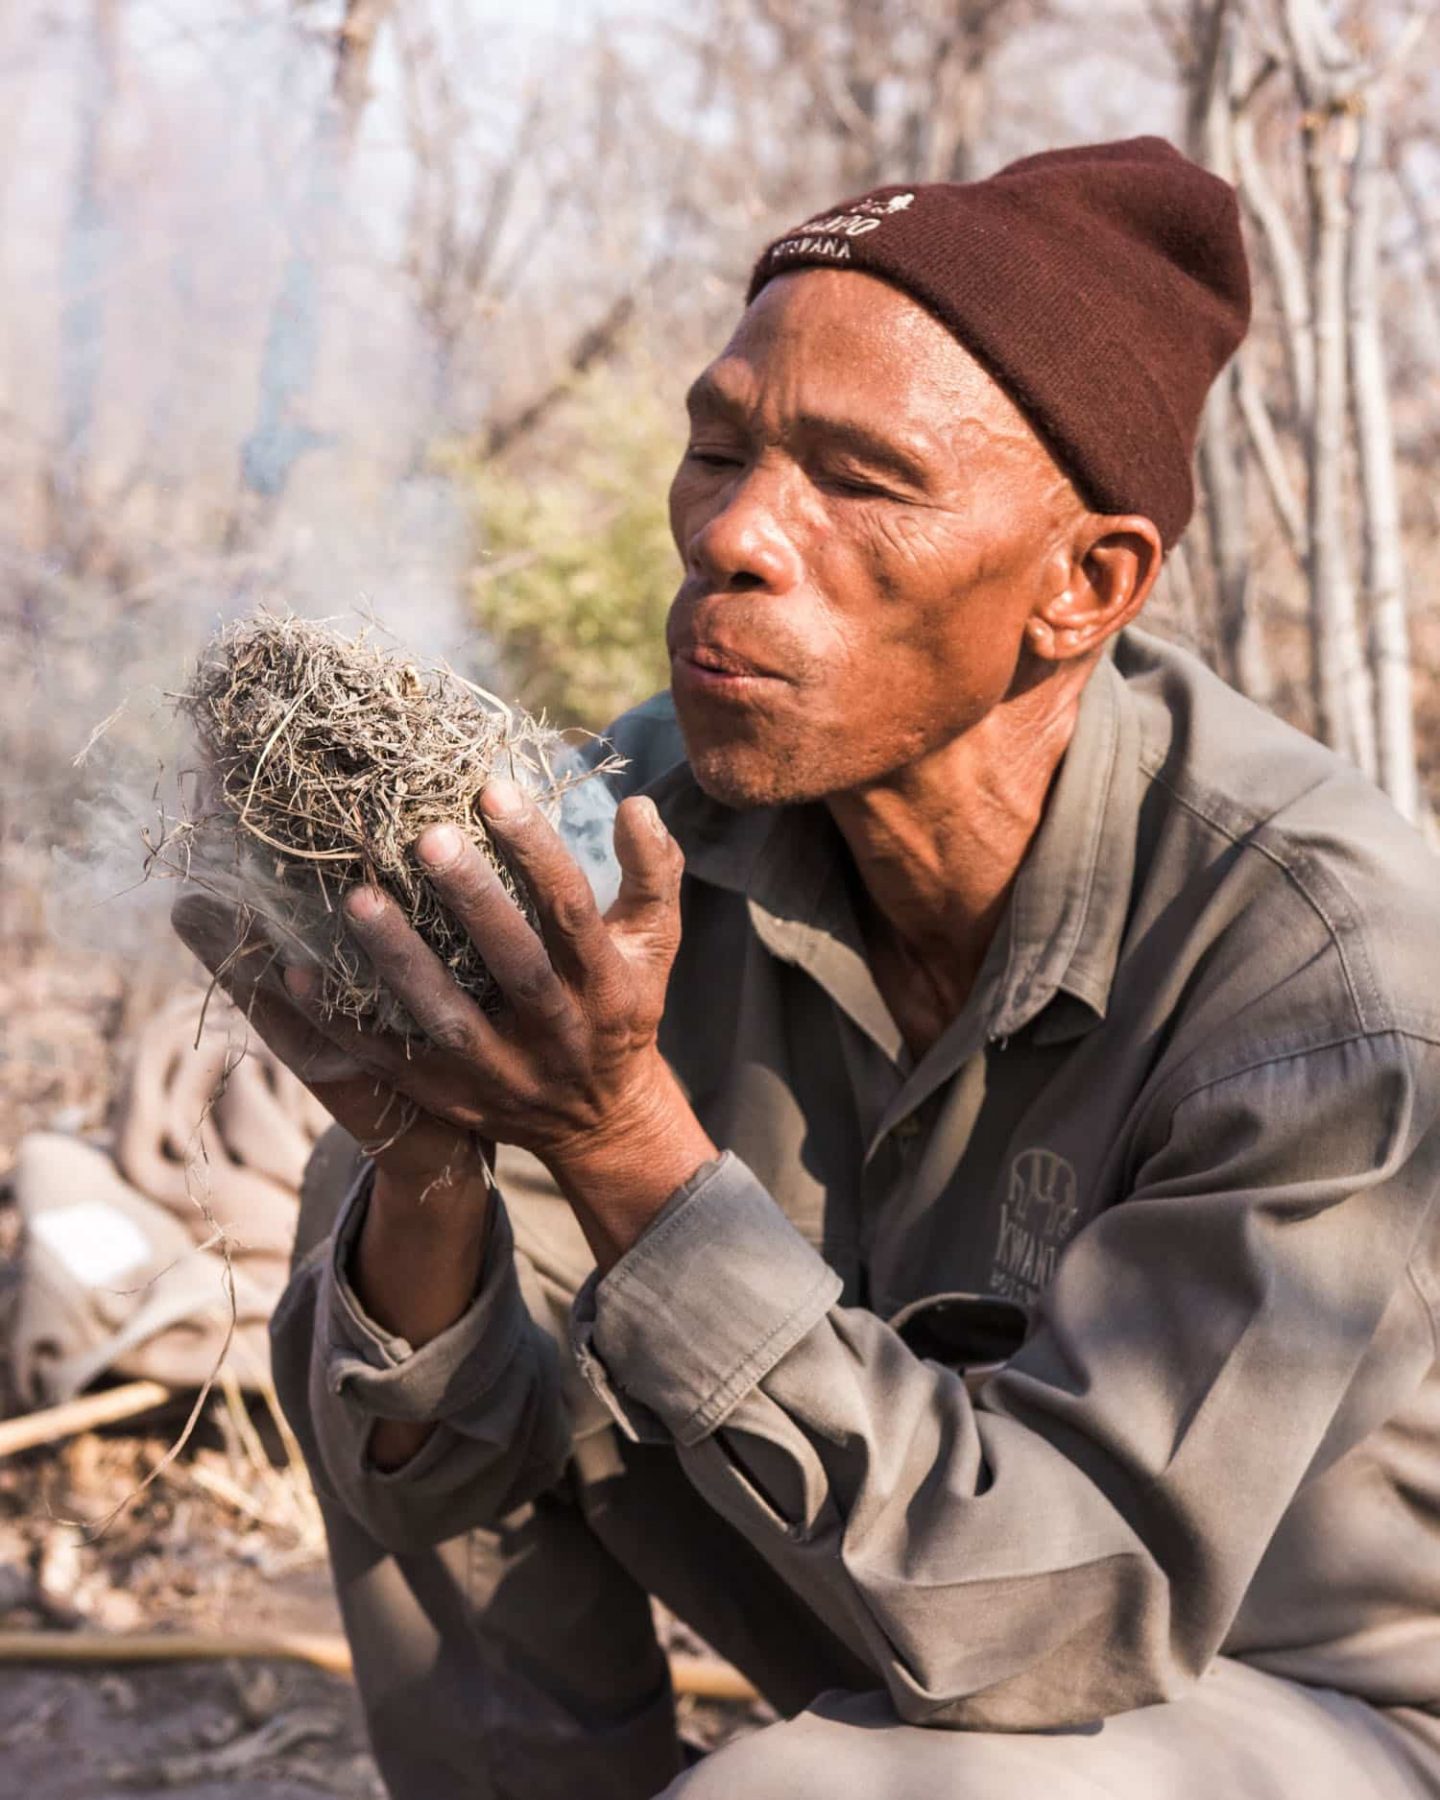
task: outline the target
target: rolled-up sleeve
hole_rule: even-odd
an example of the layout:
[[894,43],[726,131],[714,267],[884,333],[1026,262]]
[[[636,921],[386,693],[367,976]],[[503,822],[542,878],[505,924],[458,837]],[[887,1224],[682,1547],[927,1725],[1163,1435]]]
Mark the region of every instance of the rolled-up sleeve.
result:
[[[593,1274],[576,1297],[572,1343],[581,1369],[629,1437],[654,1437],[657,1418],[664,1435],[683,1445],[694,1444],[720,1424],[737,1404],[823,1317],[841,1293],[840,1279],[793,1228],[744,1164],[730,1153],[704,1168],[674,1195],[638,1242],[602,1281]],[[610,1380],[610,1370],[624,1371],[619,1383]]]
[[[370,1169],[365,1167],[344,1202],[334,1232],[293,1278],[272,1323],[277,1381],[317,1483],[388,1549],[415,1550],[500,1518],[557,1481],[570,1450],[570,1423],[562,1397],[557,1345],[533,1317],[521,1292],[509,1216],[498,1194],[480,1281],[471,1305],[449,1329],[417,1349],[368,1318],[348,1279],[350,1259],[369,1199]],[[394,1469],[379,1469],[369,1457],[369,1438],[378,1419],[433,1422],[435,1427],[414,1457]],[[285,1393],[284,1370],[304,1363],[304,1397]]]
[[1267,1545],[1300,1485],[1359,1441],[1386,1403],[1412,1391],[1436,1355],[1426,1276],[1440,1172],[1440,1051],[1399,1034],[1374,1034],[1280,1055],[1170,1096],[1135,1156],[1133,1183],[1067,1247],[1021,1351],[973,1397],[960,1372],[919,1358],[873,1313],[835,1306],[838,1282],[745,1167],[731,1156],[681,1197],[607,1275],[581,1292],[574,1314],[576,1348],[594,1386],[622,1422],[668,1432],[695,1487],[878,1672],[902,1716],[916,1723],[1019,1731],[1072,1724],[1175,1696],[1217,1655]]

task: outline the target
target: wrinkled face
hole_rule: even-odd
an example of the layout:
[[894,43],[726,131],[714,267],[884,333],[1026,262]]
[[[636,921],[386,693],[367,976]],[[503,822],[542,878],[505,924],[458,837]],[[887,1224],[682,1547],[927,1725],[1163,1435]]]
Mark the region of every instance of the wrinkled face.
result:
[[666,626],[676,709],[696,776],[708,793],[735,807],[817,799],[876,783],[943,747],[988,714],[1016,683],[1026,619],[1056,586],[1057,550],[1084,509],[1015,405],[941,324],[897,289],[855,272],[820,270],[773,279],[745,312],[732,339],[690,391],[690,441],[670,492],[671,525],[685,571]]

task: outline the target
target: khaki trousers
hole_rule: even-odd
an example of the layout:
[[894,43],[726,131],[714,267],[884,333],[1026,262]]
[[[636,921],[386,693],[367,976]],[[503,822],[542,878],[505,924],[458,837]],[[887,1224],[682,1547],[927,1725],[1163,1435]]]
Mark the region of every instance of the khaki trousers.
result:
[[[373,1748],[394,1800],[1027,1800],[1440,1800],[1440,1721],[1416,1713],[1380,1711],[1348,1696],[1298,1686],[1223,1658],[1186,1698],[1073,1730],[1015,1736],[916,1728],[898,1721],[870,1671],[797,1600],[750,1545],[698,1498],[667,1449],[630,1444],[604,1429],[583,1440],[571,1480],[490,1530],[474,1530],[423,1553],[392,1554],[321,1492],[334,1578]],[[665,1659],[655,1638],[649,1596],[657,1596],[748,1676],[785,1719],[684,1770]],[[541,1323],[558,1330],[557,1302],[583,1278],[585,1251],[567,1208],[541,1185],[505,1181],[518,1254],[542,1280],[522,1285]],[[323,1254],[353,1167],[353,1147],[333,1133],[312,1160],[302,1195],[296,1266]],[[294,1352],[276,1356],[276,1385],[305,1446],[306,1373]],[[287,1345],[304,1344],[307,1321],[297,1313]]]

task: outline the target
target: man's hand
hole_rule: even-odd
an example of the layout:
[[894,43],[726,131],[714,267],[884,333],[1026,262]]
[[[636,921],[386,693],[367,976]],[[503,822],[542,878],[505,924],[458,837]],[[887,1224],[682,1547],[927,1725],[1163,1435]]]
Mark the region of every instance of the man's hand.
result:
[[172,925],[267,1044],[372,1158],[393,1185],[454,1190],[486,1185],[485,1165],[493,1159],[492,1147],[449,1122],[427,1115],[318,1029],[283,989],[278,952],[233,908],[201,893],[183,893],[172,911]]
[[[489,1021],[383,893],[363,887],[344,900],[347,922],[372,964],[428,1040],[428,1048],[318,1013],[314,974],[291,968],[278,983],[274,947],[242,931],[236,914],[198,895],[183,896],[172,915],[176,928],[275,1051],[375,1160],[377,1179],[351,1270],[359,1297],[377,1322],[419,1346],[440,1333],[466,1310],[480,1275],[490,1215],[488,1188],[495,1139],[529,1148],[544,1161],[573,1205],[602,1269],[617,1261],[679,1184],[716,1153],[659,1054],[656,1038],[679,932],[680,853],[648,799],[623,802],[614,829],[623,882],[615,903],[602,921],[586,879],[539,811],[512,782],[495,782],[481,799],[486,821],[511,870],[527,885],[541,926],[538,937],[514,905],[490,864],[452,828],[432,827],[416,845],[418,860],[456,920],[468,931],[501,989],[506,1009]],[[431,1427],[381,1419],[371,1433],[370,1454],[380,1467],[395,1467],[417,1452]]]
[[[287,997],[280,984],[275,947],[247,928],[240,913],[201,894],[186,893],[171,913],[174,927],[277,1055],[308,1086],[328,1112],[370,1153],[375,1164],[374,1188],[350,1271],[360,1301],[374,1321],[418,1347],[439,1335],[465,1312],[478,1286],[488,1235],[493,1146],[416,1106],[331,1042]],[[429,1425],[381,1419],[372,1430],[368,1453],[381,1468],[397,1467],[416,1452],[429,1434]]]
[[373,887],[354,890],[344,900],[347,923],[370,963],[425,1036],[425,1046],[319,1015],[313,1004],[318,981],[305,970],[286,971],[285,987],[316,1033],[379,1081],[458,1133],[527,1147],[545,1163],[571,1202],[603,1268],[623,1254],[675,1188],[716,1152],[659,1053],[656,1038],[679,933],[680,853],[649,799],[628,799],[617,812],[614,842],[623,877],[616,901],[602,920],[584,875],[538,808],[514,782],[494,781],[481,797],[484,819],[510,870],[526,885],[540,923],[538,936],[514,905],[491,864],[452,827],[433,826],[417,841],[416,858],[450,913],[471,937],[502,992],[505,1010],[492,1021],[462,989],[388,896]]

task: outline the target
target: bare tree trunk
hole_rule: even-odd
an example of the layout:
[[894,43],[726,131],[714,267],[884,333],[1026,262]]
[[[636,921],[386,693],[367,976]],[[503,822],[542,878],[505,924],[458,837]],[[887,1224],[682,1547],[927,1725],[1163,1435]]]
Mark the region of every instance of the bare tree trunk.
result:
[[1320,0],[1286,0],[1285,19],[1304,107],[1306,185],[1311,221],[1311,310],[1315,351],[1315,404],[1309,432],[1308,538],[1314,694],[1318,735],[1373,777],[1377,766],[1372,690],[1368,666],[1362,654],[1356,596],[1347,530],[1345,464],[1348,387],[1346,327],[1346,269],[1350,226],[1345,174],[1353,153],[1354,123],[1348,108],[1357,84]]
[[1253,119],[1245,108],[1235,117],[1232,138],[1237,184],[1242,197],[1258,228],[1270,267],[1282,321],[1295,413],[1302,427],[1306,429],[1313,410],[1315,381],[1313,328],[1310,291],[1304,258],[1285,209],[1274,192],[1256,148]]
[[[1216,614],[1215,629],[1224,676],[1253,699],[1268,700],[1273,688],[1262,634],[1252,609],[1249,501],[1242,422],[1237,406],[1237,370],[1232,365],[1212,387],[1202,420],[1198,448],[1198,463],[1205,499]],[[1188,133],[1193,154],[1223,178],[1234,180],[1233,112],[1232,91],[1235,84],[1239,19],[1231,0],[1198,0],[1192,9],[1191,36],[1196,56],[1189,73]]]
[[1237,359],[1236,394],[1251,451],[1260,470],[1276,516],[1298,566],[1303,570],[1308,564],[1308,541],[1304,509],[1291,479],[1277,433],[1264,397],[1255,378],[1248,354],[1243,348]]
[[349,137],[347,149],[352,146],[369,96],[369,76],[376,37],[395,0],[346,0],[345,15],[339,32],[334,91],[342,129]]
[[1272,690],[1264,644],[1251,604],[1248,487],[1244,460],[1238,442],[1240,418],[1235,402],[1235,370],[1226,370],[1211,390],[1203,416],[1198,448],[1198,463],[1204,493],[1215,598],[1215,632],[1224,677],[1252,698],[1265,701]]
[[1355,168],[1349,274],[1349,347],[1352,376],[1352,400],[1362,501],[1363,570],[1375,688],[1379,780],[1391,800],[1406,817],[1417,818],[1420,808],[1399,495],[1379,301],[1380,227],[1384,173],[1384,98],[1378,80],[1365,93]]
[[1394,173],[1398,189],[1413,227],[1417,265],[1413,278],[1429,323],[1426,339],[1430,360],[1434,366],[1440,367],[1440,219],[1431,218],[1426,188],[1409,167],[1402,149],[1397,148],[1394,160]]
[[1377,768],[1370,679],[1361,651],[1357,601],[1347,538],[1344,469],[1348,389],[1345,289],[1348,225],[1343,185],[1341,119],[1312,120],[1307,129],[1307,171],[1315,234],[1313,301],[1316,373],[1315,409],[1310,434],[1310,482],[1308,529],[1317,724],[1321,736],[1372,776]]

